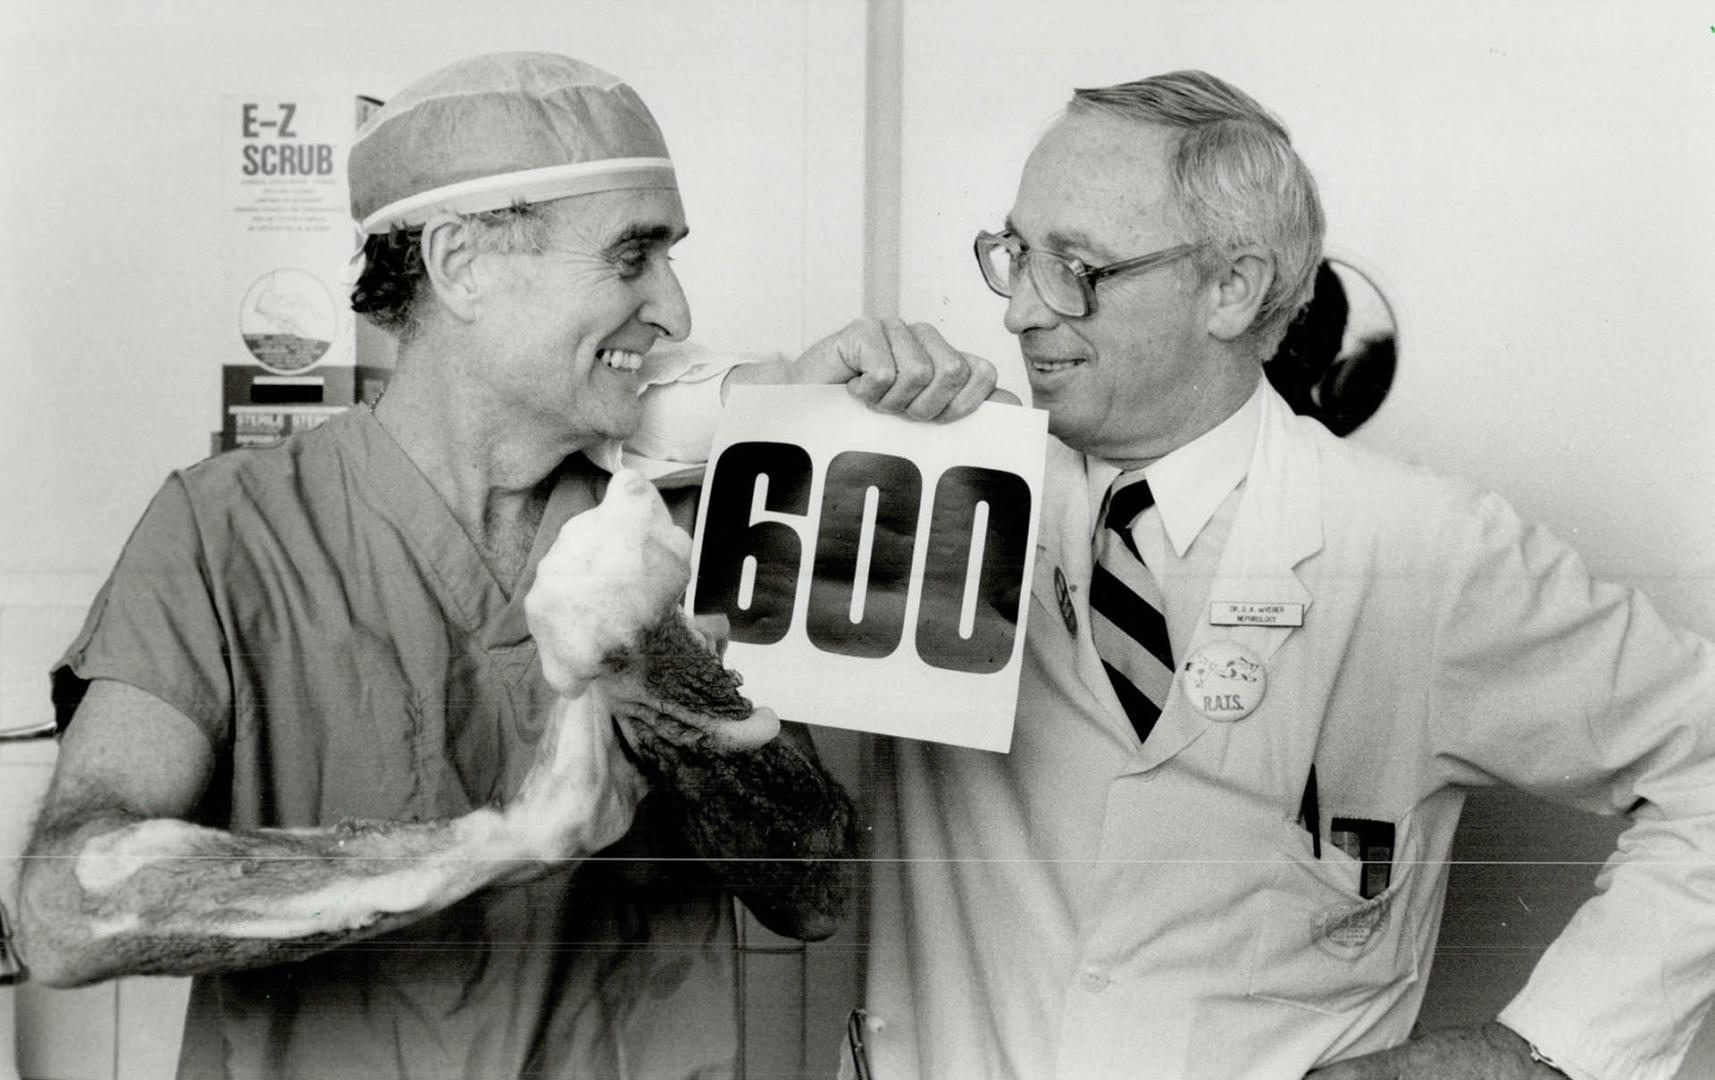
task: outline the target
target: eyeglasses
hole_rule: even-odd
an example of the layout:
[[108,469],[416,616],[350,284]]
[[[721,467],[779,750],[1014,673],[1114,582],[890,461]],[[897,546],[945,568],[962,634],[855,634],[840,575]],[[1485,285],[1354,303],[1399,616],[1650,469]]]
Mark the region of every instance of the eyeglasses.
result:
[[1155,268],[1183,257],[1203,247],[1202,243],[1182,244],[1145,255],[1096,267],[1087,266],[1081,259],[1025,245],[1013,231],[1007,230],[999,234],[979,231],[974,244],[974,252],[985,281],[990,289],[1000,296],[1010,299],[1017,288],[1021,275],[1027,275],[1033,288],[1046,306],[1062,316],[1078,319],[1095,311],[1095,284],[1112,275]]

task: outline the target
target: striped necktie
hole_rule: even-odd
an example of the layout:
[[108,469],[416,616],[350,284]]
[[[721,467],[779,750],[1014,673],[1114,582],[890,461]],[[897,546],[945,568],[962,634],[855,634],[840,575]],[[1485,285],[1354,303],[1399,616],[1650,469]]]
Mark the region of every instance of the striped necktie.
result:
[[1141,471],[1119,476],[1109,490],[1103,523],[1095,539],[1095,562],[1089,596],[1092,615],[1092,634],[1099,657],[1140,741],[1146,740],[1166,701],[1174,670],[1161,590],[1139,553],[1130,531],[1135,520],[1155,502]]

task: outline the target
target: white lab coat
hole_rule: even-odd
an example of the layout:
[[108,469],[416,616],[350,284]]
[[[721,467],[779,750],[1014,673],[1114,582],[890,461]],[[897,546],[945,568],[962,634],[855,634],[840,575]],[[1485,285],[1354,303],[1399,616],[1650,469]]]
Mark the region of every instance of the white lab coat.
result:
[[[1335,439],[1266,389],[1252,464],[1208,600],[1304,605],[1303,627],[1210,626],[1206,603],[1159,722],[1141,749],[1100,666],[1088,630],[1091,516],[1083,458],[1056,442],[1051,450],[1015,742],[1009,756],[900,740],[881,745],[869,1006],[876,1078],[1301,1077],[1309,1067],[1404,1041],[1420,1003],[1447,883],[1446,861],[1466,786],[1505,782],[1590,810],[1635,816],[1599,881],[1605,892],[1585,906],[1502,1017],[1572,1070],[1607,1077],[1671,1077],[1715,988],[1715,649],[1665,625],[1639,593],[1591,581],[1576,554],[1544,531],[1522,524],[1502,502]],[[1184,659],[1222,638],[1245,645],[1267,668],[1267,696],[1239,722],[1207,720],[1183,696]],[[1327,841],[1334,816],[1395,824],[1391,886],[1369,902],[1358,894],[1358,863]],[[1296,818],[1311,761],[1317,763],[1322,857]],[[1071,584],[1072,620],[1063,617],[1055,569]]]

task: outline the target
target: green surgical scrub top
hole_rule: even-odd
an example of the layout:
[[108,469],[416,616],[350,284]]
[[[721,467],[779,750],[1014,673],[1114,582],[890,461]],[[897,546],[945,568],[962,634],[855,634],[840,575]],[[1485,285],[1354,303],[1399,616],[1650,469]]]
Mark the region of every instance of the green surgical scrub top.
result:
[[[54,671],[56,702],[67,719],[91,678],[124,681],[177,707],[208,735],[220,766],[200,816],[206,824],[231,829],[324,826],[348,819],[425,820],[453,817],[509,797],[527,768],[553,693],[543,680],[521,607],[536,563],[564,521],[595,504],[607,475],[575,456],[558,477],[524,579],[509,598],[441,499],[369,412],[358,408],[276,448],[228,452],[171,476],[136,527],[78,638]],[[730,1077],[737,1054],[733,907],[676,836],[659,822],[648,800],[630,834],[599,858],[523,886],[493,887],[405,929],[291,964],[194,980],[179,1071],[180,1078],[604,1078]],[[686,522],[690,492],[668,499]]]

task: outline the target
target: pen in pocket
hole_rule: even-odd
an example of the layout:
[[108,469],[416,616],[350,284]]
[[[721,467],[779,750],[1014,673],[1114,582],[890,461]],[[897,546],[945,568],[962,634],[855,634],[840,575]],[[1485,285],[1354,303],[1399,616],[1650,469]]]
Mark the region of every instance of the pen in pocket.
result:
[[1318,860],[1322,858],[1320,827],[1320,812],[1315,765],[1311,764],[1300,805],[1299,816],[1300,823],[1310,832],[1313,856]]
[[1394,852],[1395,826],[1389,822],[1343,817],[1335,817],[1330,824],[1330,841],[1360,863],[1359,889],[1361,898],[1371,899],[1385,891],[1391,882],[1391,866]]

